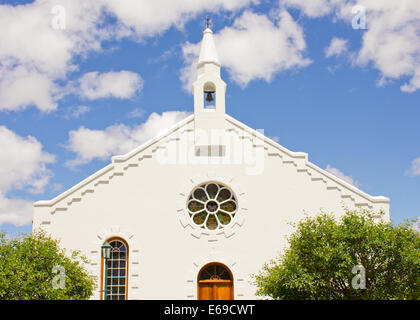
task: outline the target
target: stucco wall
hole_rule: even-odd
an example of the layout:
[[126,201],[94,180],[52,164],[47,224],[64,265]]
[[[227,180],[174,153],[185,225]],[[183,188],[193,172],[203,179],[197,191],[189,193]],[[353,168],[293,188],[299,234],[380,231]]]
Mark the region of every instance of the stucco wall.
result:
[[[126,239],[130,251],[128,293],[129,299],[197,299],[197,273],[207,262],[219,262],[228,266],[234,275],[234,299],[255,299],[255,287],[250,284],[250,274],[258,272],[263,263],[276,256],[286,244],[286,236],[293,231],[289,223],[302,219],[305,212],[310,215],[319,213],[320,209],[342,215],[344,205],[351,209],[357,206],[369,207],[375,210],[384,209],[387,214],[384,219],[389,219],[389,199],[371,197],[324,172],[308,162],[306,154],[291,152],[266,139],[256,136],[232,118],[227,118],[226,134],[233,138],[231,146],[241,145],[245,153],[261,154],[263,161],[263,170],[251,175],[249,169],[252,165],[246,163],[208,164],[192,164],[177,157],[176,163],[162,163],[162,152],[169,150],[185,150],[178,147],[182,143],[187,149],[194,148],[194,117],[190,117],[174,130],[127,155],[114,158],[112,164],[52,201],[38,202],[35,207],[34,228],[44,227],[52,236],[61,240],[61,245],[70,250],[82,250],[92,262],[87,266],[91,274],[99,278],[101,267],[100,246],[109,237],[118,236]],[[184,210],[189,192],[197,185],[207,181],[218,181],[231,187],[238,199],[239,210],[229,228],[223,234],[205,233],[195,227]],[[99,299],[99,287],[93,298]]]

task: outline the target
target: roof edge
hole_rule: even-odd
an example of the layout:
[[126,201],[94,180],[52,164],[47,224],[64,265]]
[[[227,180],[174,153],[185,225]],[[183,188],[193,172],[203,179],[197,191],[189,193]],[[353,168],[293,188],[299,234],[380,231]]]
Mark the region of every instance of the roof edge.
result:
[[[192,114],[161,133],[147,141],[133,150],[123,155],[119,155],[111,157],[111,163],[97,171],[74,186],[50,200],[41,200],[34,203],[34,207],[50,207],[79,190],[94,180],[100,177],[115,168],[115,163],[125,162],[166,136],[192,121],[194,118],[194,114]],[[248,126],[236,119],[226,114],[226,121],[242,128],[274,147],[293,158],[305,159],[305,165],[337,183],[347,189],[355,193],[373,203],[385,203],[389,204],[390,200],[388,197],[380,196],[372,196],[364,192],[358,188],[348,183],[336,176],[317,166],[309,161],[307,152],[295,152],[288,149],[254,129]]]
[[356,187],[350,184],[336,176],[317,166],[311,162],[309,160],[308,154],[304,152],[295,152],[288,149],[254,129],[248,126],[236,119],[226,114],[226,120],[238,126],[242,127],[271,145],[283,152],[294,158],[305,158],[306,165],[312,169],[334,181],[344,187],[364,198],[374,203],[390,203],[390,198],[383,196],[372,196],[368,194]]
[[134,149],[123,155],[117,155],[112,157],[111,159],[112,163],[119,162],[123,162],[130,159],[131,158],[140,152],[144,150],[158,141],[176,130],[192,121],[194,118],[194,114],[192,114],[180,121],[171,127],[162,132]]
[[50,200],[40,200],[33,203],[34,207],[50,207],[79,190],[89,183],[115,168],[115,163],[125,161],[129,159],[147,148],[174,131],[187,124],[194,119],[194,114],[191,114],[171,127],[165,130],[161,133],[147,141],[133,150],[123,155],[119,155],[111,157],[111,163],[99,170],[89,176],[74,186],[60,194]]

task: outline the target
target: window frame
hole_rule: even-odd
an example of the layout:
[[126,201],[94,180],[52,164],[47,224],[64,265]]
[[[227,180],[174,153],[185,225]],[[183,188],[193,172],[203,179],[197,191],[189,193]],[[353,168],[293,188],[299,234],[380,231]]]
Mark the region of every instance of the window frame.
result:
[[[186,199],[185,209],[188,217],[195,228],[202,230],[207,233],[213,234],[218,233],[231,227],[235,225],[235,221],[239,211],[239,202],[238,198],[236,194],[230,186],[224,183],[218,181],[212,180],[208,180],[210,181],[203,182],[195,186],[190,192]],[[207,187],[212,184],[216,185],[218,189],[217,195],[219,194],[220,190],[226,189],[230,194],[230,198],[222,201],[217,200],[217,196],[213,198],[209,195],[207,191]],[[217,216],[218,211],[230,216],[230,221],[224,226]],[[190,202],[199,202],[203,204],[204,208],[194,212],[189,209]],[[214,216],[217,221],[217,228],[211,230],[207,225],[207,221],[210,216]],[[215,202],[219,205],[217,212],[210,212],[206,207],[207,202]],[[204,190],[207,200],[203,200],[197,199],[193,194],[199,189]],[[233,202],[235,206],[235,210],[231,212],[225,210],[221,208],[221,204],[222,205],[229,202]],[[198,214],[203,214],[204,212],[205,216],[203,223],[199,224],[194,221],[194,217]]]
[[[213,281],[220,282],[232,282],[233,285],[234,279],[233,274],[231,270],[225,264],[218,262],[211,262],[206,264],[199,270],[199,271],[197,275],[197,283],[204,282],[215,282]],[[222,279],[218,280],[214,279],[210,279],[200,280],[201,276],[202,273],[206,271],[206,269],[213,266],[216,267],[218,266],[223,268],[224,270],[228,272],[230,280],[224,280]]]
[[[128,296],[129,266],[129,246],[127,242],[127,241],[120,237],[111,237],[106,240],[109,244],[113,241],[119,241],[125,245],[127,251],[126,252],[126,267],[125,286],[125,300],[128,300]],[[105,273],[104,275],[105,269],[105,260],[103,256],[101,254],[101,275],[100,296],[100,300],[104,300],[104,285]]]

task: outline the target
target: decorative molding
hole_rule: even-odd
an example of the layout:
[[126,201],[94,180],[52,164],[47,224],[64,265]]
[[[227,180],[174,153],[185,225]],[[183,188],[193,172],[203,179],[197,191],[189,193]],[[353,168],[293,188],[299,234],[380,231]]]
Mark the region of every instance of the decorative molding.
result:
[[190,300],[197,300],[197,280],[199,271],[206,265],[210,263],[220,263],[228,267],[231,272],[233,276],[234,295],[234,299],[238,298],[240,299],[244,296],[244,292],[245,282],[246,276],[239,271],[236,260],[224,253],[219,250],[214,246],[211,251],[208,255],[199,257],[191,263],[188,272],[188,278],[186,279],[186,283],[188,287],[187,295],[186,298]]
[[[374,205],[384,205],[388,207],[389,212],[389,198],[382,196],[378,196],[374,197],[367,194],[356,187],[351,185],[339,178],[320,168],[308,160],[308,154],[301,152],[293,152],[287,149],[255,130],[249,127],[237,120],[227,115],[226,120],[233,126],[226,131],[233,131],[241,138],[249,137],[247,135],[254,135],[254,146],[263,144],[268,157],[278,157],[283,164],[290,164],[294,166],[298,174],[305,174],[314,182],[320,182],[324,183],[326,191],[338,191],[341,198],[350,200],[355,207],[375,209]],[[386,216],[382,217],[378,214],[376,218],[381,219],[390,220],[388,211]],[[261,141],[259,144],[255,142],[255,138]],[[248,133],[243,133],[244,130]]]
[[[84,197],[95,192],[96,188],[100,188],[101,186],[108,185],[117,177],[123,176],[128,169],[139,166],[141,162],[147,159],[152,159],[158,149],[163,149],[167,148],[167,144],[173,141],[178,141],[183,133],[193,131],[190,127],[195,116],[191,115],[162,134],[152,139],[125,155],[121,156],[113,156],[111,164],[98,171],[68,190],[51,200],[43,201],[39,201],[34,204],[35,207],[49,207],[52,215],[66,212],[70,206],[74,203],[82,201]],[[178,131],[178,137],[171,137],[170,135]],[[139,156],[138,155],[140,152],[146,152]]]
[[97,287],[94,291],[92,299],[100,300],[101,280],[101,247],[106,240],[115,237],[120,238],[127,242],[129,251],[128,272],[128,299],[139,299],[139,272],[140,256],[139,254],[140,250],[138,246],[139,245],[134,233],[129,229],[116,224],[107,228],[105,228],[97,232],[95,238],[91,243],[90,249],[86,255],[90,263],[88,267],[89,274],[97,279]]
[[[125,172],[131,168],[139,166],[141,161],[152,158],[158,149],[165,149],[170,141],[179,141],[180,137],[184,132],[188,133],[193,131],[193,125],[194,115],[191,115],[163,133],[123,156],[116,156],[112,158],[112,163],[50,201],[39,201],[34,204],[35,207],[49,207],[52,215],[65,213],[72,204],[77,202],[81,202],[83,198],[95,192],[96,188],[103,186],[109,185],[114,178],[123,176]],[[327,191],[332,191],[336,190],[341,194],[341,198],[348,199],[353,202],[356,207],[366,207],[372,209],[376,204],[389,206],[389,198],[381,196],[373,197],[333,175],[320,168],[308,161],[308,154],[300,152],[293,152],[285,148],[274,141],[266,137],[261,133],[249,127],[237,120],[227,115],[225,120],[232,125],[226,128],[226,132],[234,132],[242,139],[249,139],[252,143],[252,148],[263,147],[265,152],[268,157],[278,157],[283,164],[292,164],[296,169],[298,174],[306,174],[314,183],[323,182]],[[174,137],[170,135],[178,131],[178,135]],[[180,223],[185,227],[185,220]],[[140,152],[146,152],[139,157]]]

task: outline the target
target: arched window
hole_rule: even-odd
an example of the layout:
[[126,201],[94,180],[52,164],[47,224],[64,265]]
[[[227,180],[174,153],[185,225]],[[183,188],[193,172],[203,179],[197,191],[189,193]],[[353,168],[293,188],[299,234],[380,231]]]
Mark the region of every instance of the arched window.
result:
[[102,258],[102,281],[101,285],[103,296],[102,294],[102,299],[111,300],[127,300],[128,278],[128,245],[123,239],[117,238],[108,239],[108,243],[112,246],[110,257],[106,262]]
[[204,266],[199,272],[197,281],[198,285],[198,300],[233,300],[233,277],[231,272],[225,265],[218,263],[212,263]]

